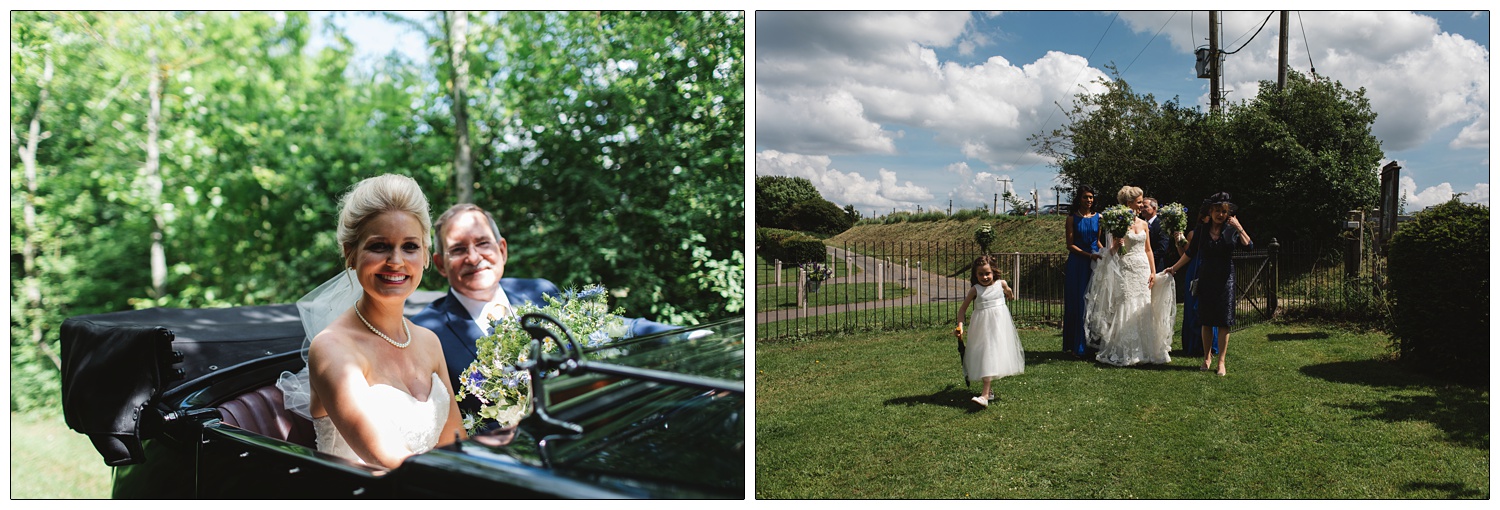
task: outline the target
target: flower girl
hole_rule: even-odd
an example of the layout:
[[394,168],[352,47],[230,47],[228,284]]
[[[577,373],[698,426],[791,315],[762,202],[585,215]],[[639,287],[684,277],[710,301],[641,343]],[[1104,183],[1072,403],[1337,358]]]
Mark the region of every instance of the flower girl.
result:
[[1006,306],[1006,299],[1016,299],[1013,290],[1002,280],[996,281],[996,263],[993,257],[986,255],[974,260],[971,276],[972,286],[959,310],[955,335],[963,339],[965,315],[971,302],[976,302],[974,314],[970,324],[966,351],[963,361],[966,374],[970,377],[980,377],[983,381],[982,393],[971,400],[986,408],[993,397],[991,390],[991,380],[1024,372],[1024,354],[1010,314]]

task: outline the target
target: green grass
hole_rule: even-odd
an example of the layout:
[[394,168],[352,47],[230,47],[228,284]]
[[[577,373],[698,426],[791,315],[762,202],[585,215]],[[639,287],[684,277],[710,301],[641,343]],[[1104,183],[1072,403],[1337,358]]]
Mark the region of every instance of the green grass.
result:
[[[812,307],[861,302],[876,300],[876,283],[830,284],[824,283],[819,291],[808,295],[808,306]],[[756,290],[756,312],[772,310],[796,308],[797,289],[795,285],[783,286],[759,287]],[[911,290],[893,282],[887,282],[883,288],[883,299],[895,299],[913,294]]]
[[[754,285],[772,285],[776,283],[776,273],[774,262],[768,262],[757,254],[756,261],[756,271]],[[790,264],[783,264],[782,275],[782,281],[786,283],[796,282],[798,277],[798,266]],[[834,265],[835,277],[844,277],[849,276],[847,265],[843,259],[837,259]],[[855,265],[853,274],[857,275],[865,271]]]
[[110,497],[111,472],[86,437],[67,428],[61,417],[30,413],[11,413],[11,433],[10,482],[12,499],[97,499]]
[[1384,360],[1389,339],[1381,333],[1355,334],[1324,326],[1261,323],[1232,334],[1227,378],[1196,370],[1199,359],[1176,358],[1169,365],[1120,368],[1073,360],[1062,353],[1057,329],[1020,331],[1027,358],[1026,373],[995,382],[999,400],[983,411],[969,401],[980,385],[965,388],[950,326],[756,342],[756,498],[927,498],[1118,499],[1138,498],[1489,499],[1489,393],[1409,373]]

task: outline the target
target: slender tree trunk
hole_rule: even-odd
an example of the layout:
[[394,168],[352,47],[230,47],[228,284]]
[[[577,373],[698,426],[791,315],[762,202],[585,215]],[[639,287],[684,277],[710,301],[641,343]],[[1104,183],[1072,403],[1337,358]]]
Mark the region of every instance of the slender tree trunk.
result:
[[462,203],[472,203],[474,183],[467,111],[465,86],[468,73],[468,66],[466,58],[467,36],[467,11],[448,11],[448,37],[450,56],[450,86],[452,101],[452,112],[455,123],[456,143],[454,159],[455,180],[457,189],[457,202]]
[[[23,200],[23,218],[24,232],[22,244],[24,283],[22,312],[30,326],[32,342],[50,354],[45,345],[41,317],[42,299],[36,265],[37,240],[36,197],[38,188],[37,159],[38,144],[43,137],[40,126],[40,121],[48,99],[50,82],[53,76],[54,68],[52,59],[48,55],[44,59],[44,68],[40,83],[40,90],[35,109],[29,124],[28,137],[25,147],[17,147],[23,163],[25,184],[27,192]],[[52,354],[53,362],[60,366],[60,360]]]
[[146,149],[147,155],[144,171],[153,213],[153,226],[150,259],[153,297],[165,296],[167,271],[163,243],[165,219],[162,209],[161,199],[163,191],[163,183],[160,173],[158,140],[160,128],[161,74],[156,50],[153,48],[147,52],[150,63],[148,89],[150,108],[147,118],[147,136]]

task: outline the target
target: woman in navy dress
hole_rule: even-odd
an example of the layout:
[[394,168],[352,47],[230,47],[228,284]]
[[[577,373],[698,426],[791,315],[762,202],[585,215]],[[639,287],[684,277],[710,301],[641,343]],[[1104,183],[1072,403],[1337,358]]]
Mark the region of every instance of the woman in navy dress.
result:
[[1076,190],[1070,215],[1065,223],[1065,241],[1069,255],[1065,269],[1065,293],[1063,327],[1063,351],[1081,359],[1091,359],[1094,350],[1087,346],[1084,323],[1085,300],[1095,261],[1101,258],[1100,232],[1099,217],[1093,210],[1095,190],[1084,184]]
[[[1185,292],[1182,319],[1182,335],[1183,349],[1186,355],[1193,356],[1204,355],[1204,350],[1202,340],[1203,336],[1200,330],[1197,317],[1198,301],[1197,297],[1190,292]],[[1196,277],[1202,258],[1200,253],[1198,257],[1192,257],[1187,263],[1184,273],[1184,287]],[[1199,224],[1205,224],[1209,222],[1208,205],[1204,204],[1199,211]],[[1209,337],[1213,339],[1209,352],[1217,353],[1216,330]],[[1194,236],[1194,231],[1189,231],[1186,235],[1189,243]],[[1183,251],[1184,257],[1186,246],[1182,246]]]
[[[1232,256],[1235,249],[1253,250],[1253,243],[1235,216],[1235,208],[1227,192],[1214,194],[1206,203],[1211,219],[1209,223],[1197,226],[1184,257],[1166,271],[1174,272],[1190,258],[1201,255],[1202,259],[1197,276],[1198,318],[1205,351],[1209,350],[1207,340],[1213,336],[1212,328],[1217,327],[1218,361],[1217,374],[1226,375],[1225,361],[1229,328],[1234,325],[1235,279]],[[1206,352],[1201,370],[1209,370],[1212,366],[1212,353]]]

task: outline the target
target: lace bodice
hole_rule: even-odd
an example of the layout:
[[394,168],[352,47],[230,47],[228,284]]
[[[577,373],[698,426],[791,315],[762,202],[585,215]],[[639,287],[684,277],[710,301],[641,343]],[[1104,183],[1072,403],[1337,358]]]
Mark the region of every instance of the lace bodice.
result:
[[[365,411],[379,428],[379,434],[384,438],[394,437],[414,453],[426,452],[436,445],[450,410],[450,398],[439,374],[433,372],[431,389],[425,400],[419,400],[406,392],[389,385],[381,384],[372,385],[364,402],[368,405]],[[328,416],[313,419],[318,450],[367,463],[356,454],[338,431]]]

